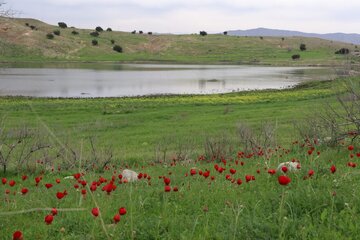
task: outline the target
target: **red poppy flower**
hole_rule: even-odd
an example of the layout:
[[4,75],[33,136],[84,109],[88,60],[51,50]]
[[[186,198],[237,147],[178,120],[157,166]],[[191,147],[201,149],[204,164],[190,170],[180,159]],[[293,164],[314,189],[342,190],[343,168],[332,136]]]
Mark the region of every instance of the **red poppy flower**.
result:
[[52,208],[51,213],[53,216],[57,215],[58,212],[56,208]]
[[139,173],[137,177],[139,179],[143,178],[143,174],[141,173]]
[[170,192],[171,191],[171,187],[167,185],[164,187],[164,191],[166,192]]
[[54,218],[53,215],[48,215],[44,218],[46,219],[44,220],[47,225],[51,224]]
[[96,182],[94,185],[93,183],[90,187],[90,189],[92,192],[96,191],[97,187]]
[[268,172],[269,174],[274,175],[276,172],[276,170],[274,169],[269,169]]
[[24,196],[28,191],[28,189],[26,188],[22,188],[21,191],[21,192]]
[[91,212],[93,215],[93,216],[97,217],[99,214],[99,209],[97,208],[93,208]]
[[230,171],[231,174],[235,174],[236,173],[236,169],[231,168]]
[[281,170],[285,173],[289,170],[288,169],[286,166],[282,166]]
[[45,187],[48,189],[54,186],[52,185],[54,184],[48,183],[44,185],[46,186]]
[[334,173],[336,172],[336,166],[334,165],[332,165],[330,169],[331,172]]
[[178,187],[176,185],[174,188],[173,186],[173,191],[176,192],[178,192]]
[[203,173],[203,177],[208,178],[210,174],[210,171],[206,171]]
[[77,173],[72,176],[77,180],[81,177],[81,174],[79,173]]
[[13,234],[13,240],[23,240],[23,235],[21,231],[15,231]]
[[114,223],[118,223],[120,220],[120,216],[121,215],[117,214],[113,217]]
[[354,146],[353,145],[349,145],[348,148],[349,151],[353,151],[354,150]]
[[191,168],[190,173],[192,176],[196,174],[197,173],[196,169],[192,169]]
[[86,189],[82,189],[81,192],[82,195],[86,195],[87,192]]
[[9,186],[12,187],[17,183],[13,180],[10,180],[9,182]]
[[312,169],[308,171],[308,176],[311,177],[314,173],[314,169],[313,171]]
[[246,175],[245,178],[246,182],[248,182],[252,180],[252,176],[250,175]]
[[23,182],[24,181],[28,178],[26,175],[23,175],[22,178]]
[[237,184],[240,185],[242,184],[242,180],[240,179],[241,178],[237,179]]
[[287,176],[281,175],[283,176],[279,176],[278,179],[279,184],[284,185],[288,185],[291,181],[291,179]]
[[127,211],[125,207],[121,207],[119,210],[119,214],[121,215],[125,215],[127,212]]
[[2,178],[2,184],[6,185],[5,184],[7,183],[7,179],[6,178]]
[[59,184],[61,182],[60,179],[56,179],[56,183]]
[[171,181],[170,178],[166,178],[165,176],[164,180],[163,180],[165,185],[169,185]]
[[57,192],[56,196],[59,200],[65,197],[66,193],[64,192]]

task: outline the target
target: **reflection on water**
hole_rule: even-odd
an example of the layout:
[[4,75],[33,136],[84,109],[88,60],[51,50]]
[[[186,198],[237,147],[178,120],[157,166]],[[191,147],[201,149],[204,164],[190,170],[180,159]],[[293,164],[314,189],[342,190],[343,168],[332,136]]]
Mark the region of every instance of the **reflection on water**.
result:
[[74,63],[46,64],[41,63],[37,64],[30,64],[2,65],[0,71],[0,95],[19,95],[43,97],[108,97],[131,96],[158,94],[199,94],[222,93],[245,90],[274,88],[278,89],[293,86],[303,81],[329,79],[335,76],[334,70],[323,68],[277,67],[221,65],[171,65],[149,64],[136,64],[92,63],[86,64]]

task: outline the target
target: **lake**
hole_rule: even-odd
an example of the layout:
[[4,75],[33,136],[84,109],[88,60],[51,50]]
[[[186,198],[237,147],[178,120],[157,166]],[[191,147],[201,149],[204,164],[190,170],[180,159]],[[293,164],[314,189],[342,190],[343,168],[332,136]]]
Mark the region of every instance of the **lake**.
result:
[[0,66],[0,96],[15,95],[39,97],[112,97],[135,96],[166,94],[203,94],[224,93],[258,89],[279,89],[291,87],[304,81],[332,79],[335,75],[335,70],[327,68],[247,66],[241,65],[197,65],[143,64],[87,63],[64,63],[60,64],[17,64]]

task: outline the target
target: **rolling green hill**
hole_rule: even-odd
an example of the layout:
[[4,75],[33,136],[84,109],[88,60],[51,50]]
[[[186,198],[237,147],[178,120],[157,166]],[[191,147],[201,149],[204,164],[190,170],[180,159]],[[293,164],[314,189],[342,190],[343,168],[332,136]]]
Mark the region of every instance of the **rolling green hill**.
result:
[[[116,31],[108,32],[101,32],[99,37],[93,37],[88,34],[94,31],[90,29],[79,29],[70,27],[63,29],[34,19],[8,18],[0,18],[0,61],[6,62],[17,61],[109,61],[132,62],[146,62],[150,61],[161,62],[188,63],[213,63],[290,65],[337,65],[346,63],[350,58],[354,63],[359,61],[357,45],[329,41],[315,38],[287,37],[283,39],[279,37],[246,37],[228,36],[217,34],[210,34],[206,36],[201,36],[197,34],[185,35],[162,35],[134,34]],[[342,47],[349,48],[352,54],[345,56],[333,54]],[[123,53],[114,52],[111,40],[123,48]],[[55,35],[54,39],[47,39],[46,34],[53,32],[55,30],[60,30],[60,36]],[[302,43],[306,44],[307,51],[300,51],[298,46]],[[295,54],[301,54],[301,59],[295,61],[290,58]],[[98,42],[98,46],[93,46],[91,42],[95,38]],[[79,32],[77,35],[72,34],[73,31]],[[29,26],[34,26],[33,31]]]

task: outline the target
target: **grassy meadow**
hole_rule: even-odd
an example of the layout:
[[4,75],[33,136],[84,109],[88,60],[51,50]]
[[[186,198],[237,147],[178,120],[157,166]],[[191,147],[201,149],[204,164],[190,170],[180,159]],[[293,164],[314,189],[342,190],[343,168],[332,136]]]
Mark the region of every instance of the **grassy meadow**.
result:
[[[0,110],[2,118],[2,129],[6,131],[8,139],[15,138],[17,132],[26,129],[33,141],[51,144],[50,148],[36,153],[26,160],[22,161],[29,145],[19,148],[9,163],[7,174],[1,174],[0,239],[11,239],[14,234],[21,234],[26,239],[326,239],[330,238],[353,239],[359,235],[359,199],[357,195],[359,176],[358,165],[360,157],[358,144],[346,138],[338,145],[331,148],[312,140],[303,142],[293,123],[310,118],[323,109],[326,103],[333,103],[336,109],[335,95],[343,90],[344,82],[360,83],[358,77],[333,81],[309,82],[292,89],[259,91],[203,96],[159,96],[135,98],[73,99],[52,99],[13,97],[1,97]],[[276,130],[277,140],[276,145],[265,150],[260,148],[245,153],[237,132],[239,122],[246,123],[258,134],[263,123],[272,123]],[[208,154],[204,146],[211,139],[227,150],[218,160]],[[125,167],[139,172],[139,182],[125,183],[120,175]],[[278,163],[286,161],[299,162],[300,169],[296,171],[277,170]],[[122,206],[128,211],[116,223],[114,219]],[[110,148],[113,156],[110,163],[101,168]],[[279,176],[288,176],[292,182],[280,184]],[[178,158],[185,153],[189,154],[189,162]],[[95,218],[92,208],[98,208],[100,212]],[[95,151],[91,146],[89,138],[94,138]],[[74,176],[79,179],[70,179],[66,176]],[[60,200],[58,194],[66,193]],[[53,208],[57,208],[57,214],[52,213]]]

